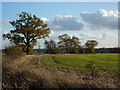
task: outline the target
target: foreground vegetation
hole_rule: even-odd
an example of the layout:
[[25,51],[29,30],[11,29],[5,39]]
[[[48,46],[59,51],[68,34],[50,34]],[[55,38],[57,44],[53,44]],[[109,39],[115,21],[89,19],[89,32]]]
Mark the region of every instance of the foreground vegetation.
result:
[[[50,58],[51,58],[51,55],[47,55],[43,54],[44,55],[26,55],[13,59],[12,57],[4,56],[3,54],[3,75],[2,75],[3,80],[2,85],[3,89],[6,88],[29,88],[27,89],[34,88],[117,88],[118,86],[118,79],[119,75],[120,74],[116,73],[109,72],[109,70],[103,71],[105,72],[101,71],[97,72],[97,75],[92,75],[91,72],[85,72],[81,70],[78,71],[70,69],[66,70],[67,69],[57,68],[49,68],[47,65],[47,67],[41,64],[41,59],[45,57]],[[55,57],[55,60],[57,60],[57,62],[62,63],[63,60],[61,61],[58,59],[65,58],[64,56],[60,55]],[[71,57],[77,58],[79,56],[68,56],[67,54],[66,58]],[[67,60],[65,64],[64,66],[68,65]],[[73,63],[73,67],[75,64],[76,63]],[[85,56],[81,56],[81,58],[83,57]],[[71,59],[70,62],[72,62]],[[111,61],[112,63],[112,60]],[[42,62],[43,64],[43,61]]]

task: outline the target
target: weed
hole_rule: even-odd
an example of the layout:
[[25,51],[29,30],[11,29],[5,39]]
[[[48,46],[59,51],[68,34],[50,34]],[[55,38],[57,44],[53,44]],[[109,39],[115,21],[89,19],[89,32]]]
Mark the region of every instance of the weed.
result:
[[86,69],[90,72],[92,76],[97,76],[98,70],[97,71],[97,66],[95,66],[93,61],[88,61],[90,62],[86,65]]

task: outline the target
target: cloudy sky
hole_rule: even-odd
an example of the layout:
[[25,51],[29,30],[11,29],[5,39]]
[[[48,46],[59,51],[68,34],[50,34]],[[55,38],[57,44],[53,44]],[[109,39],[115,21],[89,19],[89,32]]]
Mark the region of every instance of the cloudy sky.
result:
[[[58,36],[66,33],[70,35],[72,38],[72,36],[76,36],[80,39],[81,43],[81,45],[84,45],[87,40],[97,40],[99,44],[97,47],[97,48],[102,47],[117,47],[118,45],[118,3],[116,2],[76,2],[72,3],[66,2],[38,2],[34,3],[26,2],[17,3],[11,2],[3,2],[2,5],[2,30],[0,30],[1,35],[3,34],[1,33],[6,33],[13,29],[13,27],[7,22],[10,21],[18,19],[17,14],[24,12],[31,13],[32,15],[35,14],[36,16],[42,18],[40,19],[44,21],[45,24],[46,22],[51,29],[51,33],[49,38],[45,38],[49,40],[51,39],[55,40],[57,43],[58,39]],[[43,42],[44,44],[44,40],[40,39],[42,40],[38,40],[38,45],[42,46],[40,47],[42,48],[44,47]],[[4,48],[7,45],[9,45],[9,43],[6,39],[6,41],[3,41],[2,47]],[[38,48],[38,46],[35,46],[35,48]]]

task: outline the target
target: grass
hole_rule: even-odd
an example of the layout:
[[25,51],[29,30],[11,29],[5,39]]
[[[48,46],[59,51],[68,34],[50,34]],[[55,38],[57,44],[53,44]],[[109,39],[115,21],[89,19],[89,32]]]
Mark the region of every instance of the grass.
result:
[[[117,72],[118,70],[118,54],[89,54],[87,55],[53,55],[45,57],[41,60],[43,65],[44,65],[51,68],[59,67],[62,68],[67,68],[75,70],[84,70],[86,69],[86,65],[89,64],[89,61],[93,61],[94,62],[94,66],[96,66],[100,69],[98,70],[106,70],[104,69],[110,67],[112,71]],[[53,59],[54,56],[54,61]]]

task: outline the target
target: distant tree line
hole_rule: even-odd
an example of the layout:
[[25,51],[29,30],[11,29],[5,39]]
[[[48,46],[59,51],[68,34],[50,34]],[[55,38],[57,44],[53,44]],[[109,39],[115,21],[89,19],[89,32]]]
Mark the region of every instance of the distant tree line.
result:
[[96,49],[96,53],[120,53],[120,48],[115,47],[113,48],[98,48]]
[[86,45],[81,46],[81,42],[80,42],[78,37],[72,36],[71,38],[68,34],[65,34],[58,36],[59,41],[57,43],[53,40],[47,41],[46,39],[44,43],[45,45],[45,53],[50,54],[56,54],[61,53],[72,54],[87,53],[95,53],[95,48],[98,44],[98,42],[94,40],[89,40],[84,44]]

